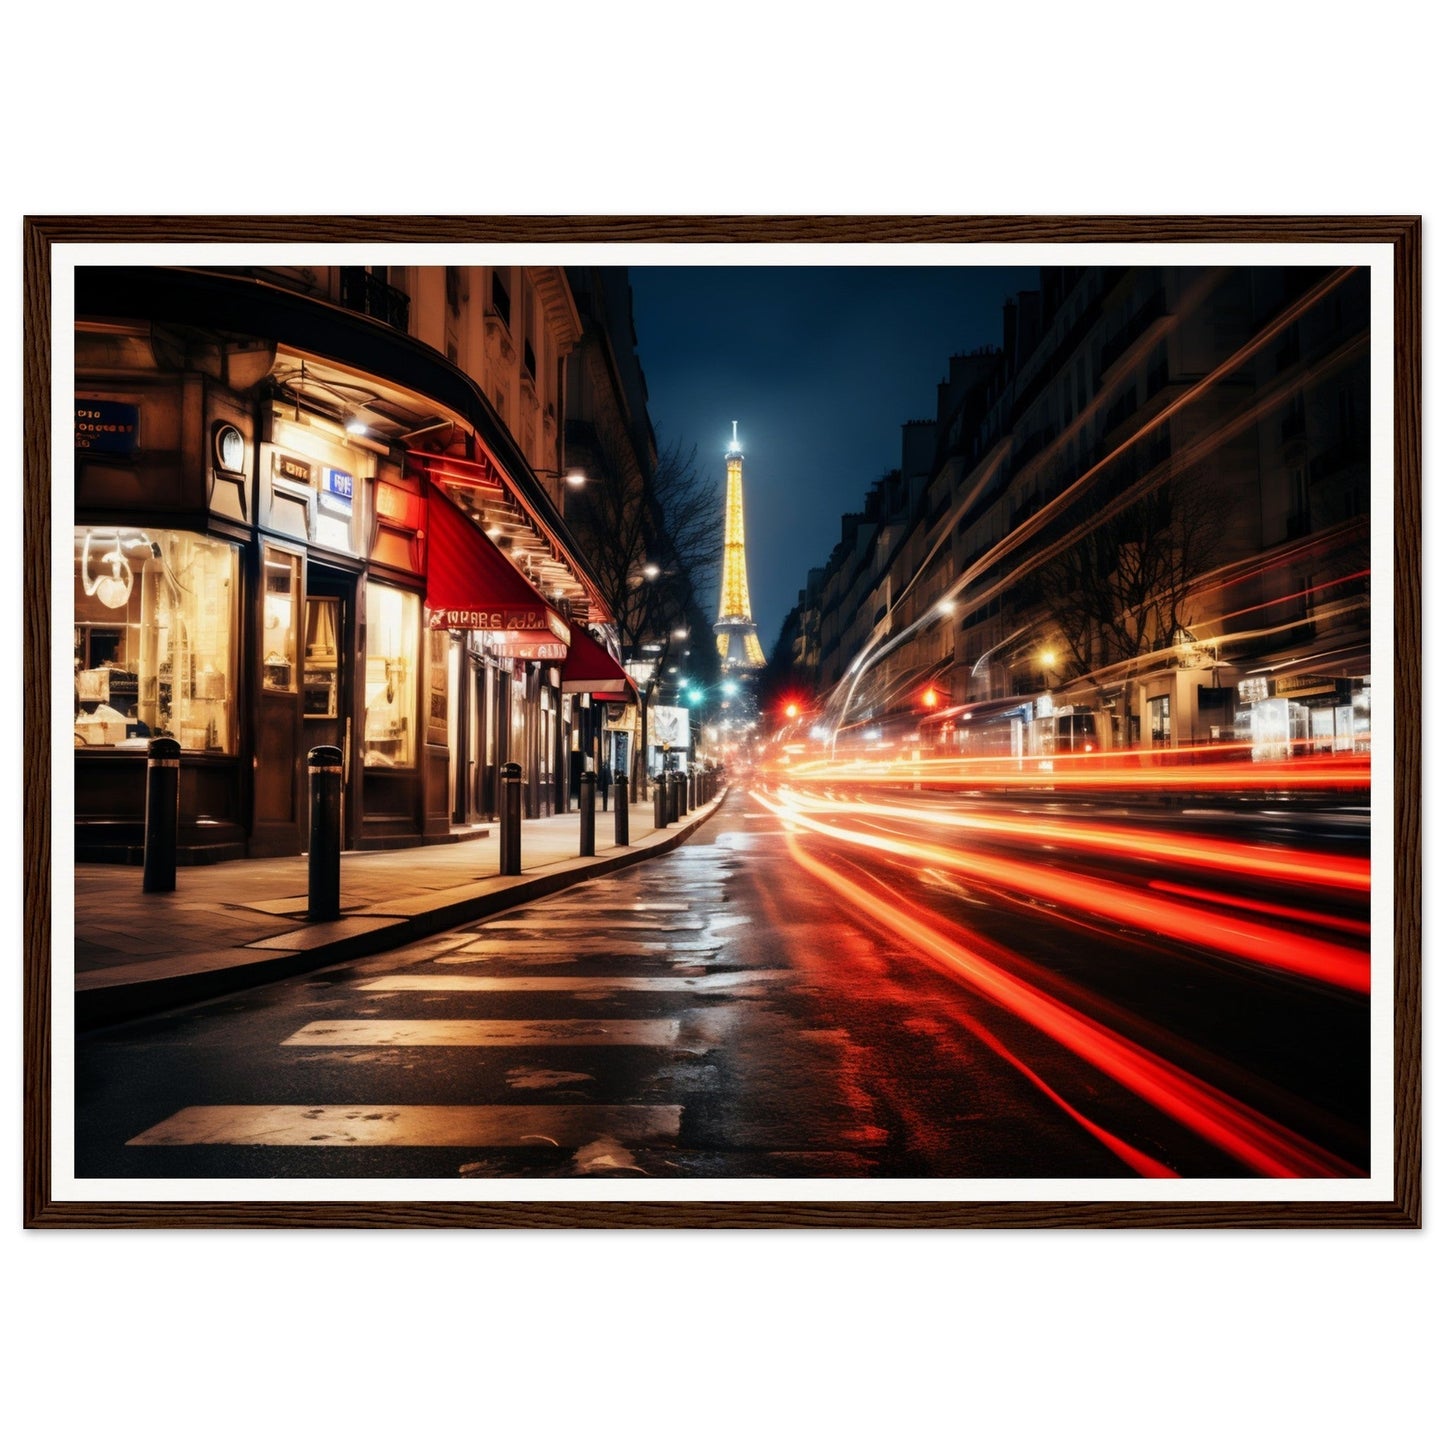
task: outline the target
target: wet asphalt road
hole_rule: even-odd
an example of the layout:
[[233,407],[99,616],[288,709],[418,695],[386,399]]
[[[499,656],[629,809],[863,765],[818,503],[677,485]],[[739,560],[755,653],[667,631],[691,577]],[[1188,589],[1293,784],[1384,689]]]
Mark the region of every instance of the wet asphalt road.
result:
[[1017,977],[1352,1166],[1365,1163],[1365,1000],[1114,925],[1065,916],[1034,901],[817,841],[801,844],[757,801],[737,788],[717,816],[673,853],[473,926],[369,959],[81,1037],[77,1046],[76,1173],[81,1177],[427,1177],[896,1178],[1132,1176],[1142,1159],[1186,1175],[1229,1176],[1252,1172],[1236,1153],[1132,1088],[861,912],[798,865],[798,847],[944,928],[963,928],[1021,955]]

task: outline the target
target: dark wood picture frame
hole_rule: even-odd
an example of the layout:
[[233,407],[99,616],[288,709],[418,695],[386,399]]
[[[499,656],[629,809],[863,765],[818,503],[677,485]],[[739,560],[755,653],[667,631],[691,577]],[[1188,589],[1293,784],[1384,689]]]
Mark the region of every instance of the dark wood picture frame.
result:
[[1419,217],[531,217],[73,217],[27,217],[24,227],[24,469],[23,586],[28,598],[50,597],[52,248],[58,244],[149,243],[847,243],[1320,243],[1389,245],[1394,259],[1394,743],[1395,816],[1393,1193],[1390,1201],[1052,1201],[542,1202],[73,1202],[51,1198],[52,1128],[50,867],[52,855],[50,712],[51,625],[48,605],[24,611],[25,756],[24,761],[24,1223],[29,1227],[91,1228],[398,1227],[696,1228],[857,1227],[1250,1227],[1254,1228],[1419,1227],[1422,1218],[1421,751],[1422,222]]

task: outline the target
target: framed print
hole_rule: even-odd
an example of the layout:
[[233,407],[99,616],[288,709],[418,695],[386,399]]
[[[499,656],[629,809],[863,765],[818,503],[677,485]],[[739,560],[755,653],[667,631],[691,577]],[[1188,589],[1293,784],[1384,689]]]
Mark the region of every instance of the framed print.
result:
[[1421,1219],[1421,224],[1417,217],[33,217],[25,227],[25,591],[25,700],[25,1207],[29,1227],[1418,1227]]

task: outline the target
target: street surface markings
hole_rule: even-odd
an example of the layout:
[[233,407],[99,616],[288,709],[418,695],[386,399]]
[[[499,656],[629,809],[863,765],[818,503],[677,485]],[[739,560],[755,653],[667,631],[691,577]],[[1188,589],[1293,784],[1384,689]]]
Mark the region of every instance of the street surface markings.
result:
[[776,976],[759,970],[684,977],[672,975],[621,976],[526,976],[510,977],[406,974],[385,976],[356,986],[361,991],[545,992],[550,991],[571,991],[581,993],[612,991],[666,992],[725,990],[765,981]]
[[681,1105],[350,1105],[247,1105],[191,1106],[127,1141],[131,1145],[211,1145],[497,1147],[551,1146],[576,1149],[605,1137],[636,1143],[673,1143],[679,1135]]
[[661,957],[676,953],[717,952],[721,944],[686,940],[651,943],[628,938],[615,940],[590,935],[576,940],[511,939],[494,936],[468,945],[458,951],[474,957],[488,954],[498,956],[536,954],[571,956],[589,954],[639,953]]
[[[681,902],[629,903],[607,900],[605,895],[595,896],[579,891],[571,897],[577,909],[591,908],[593,912],[624,916],[640,913],[665,913],[689,911],[689,905]],[[523,915],[510,915],[506,917],[523,917]],[[503,919],[489,920],[500,923]]]
[[489,933],[506,929],[525,930],[576,930],[590,933],[645,930],[666,933],[682,931],[699,931],[705,926],[702,920],[653,920],[612,917],[602,918],[589,913],[585,924],[574,917],[549,917],[500,919],[483,924],[482,929]]
[[287,1046],[397,1047],[402,1046],[447,1047],[495,1047],[540,1046],[592,1047],[614,1045],[664,1047],[674,1044],[680,1027],[676,1020],[523,1020],[451,1019],[416,1020],[353,1019],[311,1023],[281,1042]]
[[567,1085],[595,1082],[595,1077],[588,1073],[561,1070],[519,1067],[508,1070],[506,1077],[508,1087],[517,1090],[562,1088]]

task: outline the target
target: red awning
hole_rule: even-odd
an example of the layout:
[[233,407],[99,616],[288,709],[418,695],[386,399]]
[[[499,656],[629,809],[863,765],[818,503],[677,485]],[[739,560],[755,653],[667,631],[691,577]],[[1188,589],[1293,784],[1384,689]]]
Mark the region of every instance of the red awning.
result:
[[611,655],[582,628],[573,628],[571,644],[562,669],[562,689],[564,693],[592,693],[597,701],[631,701],[635,696],[635,689],[631,679]]
[[431,629],[487,630],[499,655],[554,660],[566,659],[574,632],[474,523],[434,483],[428,490],[426,533],[427,590],[426,601]]

